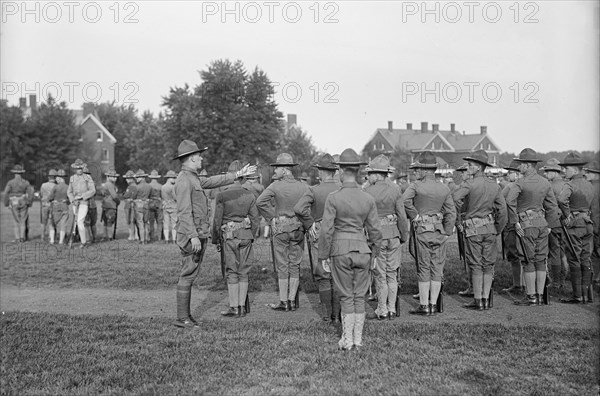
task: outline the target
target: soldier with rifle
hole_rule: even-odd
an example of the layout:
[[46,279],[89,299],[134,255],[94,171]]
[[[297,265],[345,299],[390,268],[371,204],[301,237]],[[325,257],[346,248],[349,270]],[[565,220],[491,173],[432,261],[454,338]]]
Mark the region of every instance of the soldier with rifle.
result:
[[66,173],[63,169],[58,169],[56,180],[57,183],[50,196],[49,199],[52,204],[51,209],[52,213],[51,218],[54,229],[59,231],[59,244],[63,246],[65,238],[67,225],[69,215],[68,192],[68,186],[65,181]]
[[317,259],[319,249],[318,242],[325,203],[329,194],[339,189],[340,183],[334,182],[334,175],[337,169],[332,156],[328,154],[323,154],[314,166],[318,170],[319,184],[310,187],[302,196],[295,206],[294,211],[302,223],[307,234],[306,238],[313,279],[318,285],[320,301],[325,310],[323,320],[338,324],[340,320],[340,308],[339,297],[333,287],[333,282],[330,268],[323,265],[322,261]]
[[135,178],[137,185],[136,192],[133,197],[133,205],[137,227],[139,233],[140,243],[145,244],[150,243],[149,223],[148,219],[149,203],[149,199],[152,192],[152,188],[146,181],[147,175],[143,169],[139,169],[135,174]]
[[[95,184],[92,178],[89,174],[84,173],[85,163],[80,159],[78,159],[70,166],[76,170],[75,174],[71,176],[67,191],[69,199],[72,205],[72,210],[75,215],[73,229],[73,233],[77,228],[81,243],[80,248],[83,248],[88,244],[85,226],[85,221],[89,206],[89,200],[94,198],[96,191]],[[73,239],[72,237],[69,244],[72,245]]]
[[299,278],[300,266],[303,256],[304,234],[302,224],[295,214],[294,207],[300,198],[308,189],[307,185],[295,179],[290,168],[297,166],[290,154],[282,153],[277,156],[276,162],[271,164],[274,169],[277,180],[266,188],[258,198],[256,204],[260,214],[271,226],[272,248],[278,275],[279,296],[280,304],[270,304],[271,308],[277,311],[295,311],[297,307],[297,293],[299,285]]
[[593,224],[593,246],[591,255],[591,259],[593,275],[592,283],[596,285],[600,283],[600,167],[598,161],[592,161],[588,166],[582,169],[586,172],[584,176],[592,185],[594,192],[594,197],[591,206],[591,216]]
[[558,198],[558,203],[563,216],[561,220],[568,247],[566,252],[570,273],[573,293],[571,298],[559,300],[564,303],[575,304],[589,302],[593,302],[593,291],[591,285],[593,275],[591,267],[591,255],[593,244],[593,227],[591,215],[591,205],[594,198],[594,190],[591,183],[582,176],[582,169],[588,161],[583,160],[578,153],[569,153],[560,165],[565,168],[565,176],[568,181]]
[[56,186],[56,182],[57,170],[51,169],[48,174],[48,181],[42,184],[40,188],[40,211],[41,233],[41,240],[44,241],[47,227],[49,228],[49,242],[54,245],[55,239],[55,230],[52,219],[52,202],[50,199]]
[[530,148],[525,148],[520,152],[519,157],[514,159],[518,164],[519,171],[523,176],[508,193],[506,199],[509,224],[514,226],[517,237],[517,248],[523,267],[526,291],[526,295],[523,300],[516,301],[515,305],[526,306],[535,306],[544,304],[542,298],[546,285],[547,272],[546,263],[548,252],[548,236],[550,232],[548,226],[558,215],[558,208],[552,188],[548,181],[537,173],[537,164],[541,161],[534,150]]
[[507,222],[507,214],[506,203],[499,185],[485,176],[485,168],[493,166],[488,163],[488,154],[483,150],[477,150],[463,159],[467,161],[467,172],[473,179],[462,182],[452,195],[458,210],[464,209],[461,223],[457,227],[458,232],[462,233],[464,245],[464,255],[471,271],[474,299],[470,304],[465,304],[466,308],[478,310],[486,310],[492,307],[490,303],[494,273],[494,266],[498,257],[497,246],[497,235],[502,232]]
[[28,218],[28,210],[32,203],[33,195],[33,188],[27,180],[21,176],[25,171],[21,165],[16,164],[11,171],[14,175],[14,178],[8,181],[5,187],[4,194],[4,206],[10,208],[14,222],[14,226],[15,242],[26,242],[26,229]]
[[[86,234],[90,243],[96,243],[96,234],[97,212],[97,206],[95,197],[97,192],[97,190],[92,197],[88,200],[88,211],[84,220]],[[83,172],[87,175],[93,180],[90,169],[88,168],[87,164],[84,164]]]
[[128,241],[134,241],[135,239],[139,239],[139,229],[137,229],[137,225],[134,210],[133,203],[133,199],[137,193],[137,187],[135,179],[135,173],[131,170],[129,170],[125,173],[124,178],[128,185],[123,195],[124,203],[124,209],[129,232]]
[[434,173],[437,167],[436,158],[430,151],[425,151],[420,154],[415,163],[411,164],[409,168],[414,170],[416,180],[408,187],[403,196],[406,213],[411,222],[411,233],[413,252],[417,266],[417,271],[420,306],[409,313],[430,316],[442,310],[442,301],[437,298],[442,296],[442,279],[446,256],[447,241],[452,232],[456,218],[456,209],[449,188],[444,184],[436,182]]
[[[458,295],[465,297],[473,297],[473,290],[471,270],[467,262],[465,252],[465,247],[464,234],[459,227],[464,219],[464,212],[468,203],[468,197],[464,197],[462,206],[457,206],[457,216],[455,225],[457,232],[457,239],[460,257],[463,262],[465,270],[466,278],[468,285],[467,289],[458,292]],[[455,189],[450,191],[454,193],[458,187],[462,183],[472,179],[471,174],[467,173],[468,169],[466,163],[456,169],[456,174]]]
[[401,245],[408,240],[408,224],[400,187],[390,184],[387,178],[390,165],[389,160],[385,155],[379,155],[372,160],[366,169],[368,176],[368,186],[363,190],[372,196],[375,201],[383,238],[379,254],[374,257],[374,273],[376,280],[376,285],[378,304],[374,314],[366,318],[380,320],[387,319],[392,320],[399,312],[396,306],[399,288],[398,275],[401,257]]
[[[222,274],[227,277],[227,282],[229,301],[229,310],[220,313],[227,317],[245,317],[249,310],[248,287],[249,283],[248,274],[250,270],[250,261],[253,253],[252,246],[255,234],[259,224],[259,217],[254,194],[242,185],[245,177],[241,176],[228,188],[216,194],[215,201],[215,210],[212,231],[212,243],[216,245],[221,254]],[[242,167],[240,161],[236,160],[230,164],[228,172],[239,172]]]
[[118,176],[119,176],[113,168],[111,168],[105,173],[106,181],[102,186],[102,194],[103,198],[102,203],[102,211],[101,220],[104,225],[104,240],[110,241],[114,239],[116,233],[118,206],[120,202],[118,195],[118,190],[115,184]]

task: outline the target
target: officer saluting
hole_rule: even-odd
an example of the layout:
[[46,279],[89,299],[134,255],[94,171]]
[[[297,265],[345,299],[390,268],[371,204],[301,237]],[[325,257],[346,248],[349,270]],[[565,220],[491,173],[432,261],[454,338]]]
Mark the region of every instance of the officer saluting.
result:
[[437,182],[434,173],[437,167],[435,156],[430,151],[423,151],[414,163],[408,167],[414,169],[416,180],[408,187],[403,196],[406,212],[414,231],[411,235],[415,258],[418,262],[417,272],[420,304],[418,308],[411,311],[412,314],[427,315],[434,315],[437,309],[436,303],[440,292],[442,279],[446,256],[447,239],[452,233],[456,218],[456,209],[449,189],[445,184]]
[[177,318],[173,325],[178,327],[191,328],[200,326],[190,315],[191,287],[199,272],[199,267],[204,255],[209,234],[209,203],[203,188],[214,188],[232,183],[237,178],[245,176],[254,171],[256,167],[247,165],[238,172],[215,176],[200,180],[198,173],[202,167],[203,158],[200,154],[208,148],[199,149],[196,143],[189,140],[183,140],[178,147],[178,153],[173,159],[177,159],[183,164],[176,180],[174,189],[176,200],[178,221],[176,226],[177,236],[177,244],[180,248],[182,259],[182,265],[177,286]]

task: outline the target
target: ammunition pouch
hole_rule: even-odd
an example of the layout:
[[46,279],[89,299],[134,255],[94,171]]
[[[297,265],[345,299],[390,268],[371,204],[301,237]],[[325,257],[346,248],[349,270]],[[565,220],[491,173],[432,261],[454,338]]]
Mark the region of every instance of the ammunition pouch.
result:
[[546,227],[547,223],[545,219],[545,212],[541,209],[537,210],[531,209],[526,211],[518,213],[519,222],[523,229],[535,227]]
[[393,214],[391,214],[381,217],[380,218],[380,224],[382,227],[389,226],[396,226],[397,224],[397,215]]
[[153,199],[149,200],[149,208],[154,210],[158,210],[162,208],[162,200],[160,199]]
[[419,219],[415,221],[415,233],[420,234],[426,232],[432,232],[439,231],[445,233],[442,223],[443,217],[442,213],[437,213],[433,215],[422,215]]
[[247,229],[251,228],[251,223],[249,218],[244,218],[241,222],[237,222],[231,221],[226,223],[221,226],[222,235],[224,240],[232,239],[236,237],[236,231],[243,229]]
[[272,227],[273,235],[275,235],[283,233],[296,231],[302,227],[302,223],[295,217],[291,217],[281,216],[273,218],[272,223]]
[[10,205],[12,207],[16,209],[20,209],[26,207],[27,205],[27,195],[25,194],[21,194],[19,195],[14,195],[9,197]]
[[494,218],[492,214],[490,214],[483,218],[472,218],[464,220],[462,223],[466,237],[477,235],[495,234],[497,231],[494,224]]
[[148,199],[134,199],[133,202],[135,210],[140,211],[144,210],[148,210],[149,206],[149,204]]
[[591,213],[587,211],[573,211],[575,212],[571,212],[574,221],[571,224],[569,228],[580,226],[578,227],[585,227],[586,224],[593,224],[593,222],[591,218]]

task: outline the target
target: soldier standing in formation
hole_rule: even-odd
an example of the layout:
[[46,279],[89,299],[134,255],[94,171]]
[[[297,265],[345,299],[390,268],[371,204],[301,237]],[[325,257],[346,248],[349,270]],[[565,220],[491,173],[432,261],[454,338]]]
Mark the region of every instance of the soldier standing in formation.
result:
[[[509,222],[505,228],[502,235],[505,251],[506,259],[511,265],[512,281],[512,286],[504,289],[501,291],[508,293],[520,294],[523,293],[523,281],[522,279],[523,273],[521,261],[517,248],[517,235],[513,224]],[[508,171],[507,176],[508,181],[502,191],[503,197],[506,199],[509,193],[516,188],[516,182],[520,179],[521,175],[518,168],[519,163],[513,160],[508,167],[503,168]]]
[[163,217],[163,229],[165,241],[167,244],[171,242],[175,243],[176,237],[175,225],[177,221],[177,206],[175,198],[174,189],[175,182],[177,175],[173,170],[169,170],[166,175],[167,181],[161,188],[162,209]]
[[449,188],[445,185],[436,181],[434,173],[437,167],[435,156],[430,151],[425,151],[420,154],[415,163],[411,164],[409,168],[415,170],[416,181],[411,184],[403,195],[406,213],[412,224],[414,235],[417,240],[413,242],[414,255],[418,257],[418,265],[417,272],[420,302],[419,307],[410,313],[422,315],[435,315],[437,308],[437,301],[440,291],[446,255],[447,240],[452,233],[456,218],[456,209]]
[[77,224],[82,249],[87,244],[87,240],[85,226],[84,222],[88,211],[90,198],[94,197],[96,192],[95,185],[91,177],[83,172],[84,167],[85,165],[81,159],[78,159],[72,164],[72,168],[76,169],[76,174],[71,176],[67,192],[69,200],[72,205],[74,216],[74,220]]
[[65,237],[67,224],[69,216],[68,195],[68,186],[65,181],[66,173],[63,169],[58,169],[56,180],[57,183],[49,199],[52,204],[51,208],[52,212],[51,219],[55,230],[58,230],[59,234],[59,244],[63,246]]
[[137,228],[139,233],[140,243],[145,244],[149,242],[148,212],[149,204],[149,198],[153,188],[146,182],[146,178],[147,174],[141,169],[140,169],[135,173],[136,187],[136,192],[133,198],[134,211]]
[[364,164],[354,150],[347,149],[342,152],[337,163],[341,169],[343,182],[342,187],[328,196],[325,205],[319,238],[319,261],[325,261],[325,265],[330,267],[336,292],[340,296],[342,327],[342,336],[338,343],[338,347],[343,350],[362,347],[362,337],[365,318],[365,297],[369,284],[369,268],[372,255],[377,256],[381,247],[382,235],[377,214],[377,208],[373,197],[362,191],[357,183],[359,167]]
[[593,245],[593,226],[591,216],[591,205],[594,198],[594,189],[589,181],[582,177],[583,167],[587,163],[578,154],[569,153],[560,165],[565,168],[565,176],[568,181],[558,197],[558,203],[563,216],[563,223],[569,238],[572,243],[566,251],[567,259],[569,266],[573,293],[570,299],[561,299],[561,302],[574,304],[586,302],[592,279],[591,266],[591,253]]
[[593,275],[593,284],[597,284],[600,283],[600,206],[600,167],[597,161],[592,161],[587,167],[582,169],[586,172],[585,177],[592,185],[594,192],[594,197],[591,206],[591,216],[593,224],[593,246],[591,255],[591,259]]
[[364,191],[373,197],[375,201],[383,240],[378,255],[373,255],[373,271],[375,275],[378,305],[374,315],[369,319],[387,319],[392,320],[396,315],[396,300],[398,288],[398,272],[400,267],[401,253],[400,246],[408,240],[408,223],[400,188],[386,178],[390,167],[389,159],[383,155],[379,155],[370,162],[366,170],[368,174],[368,184]]
[[463,159],[467,161],[467,173],[472,176],[472,180],[462,182],[453,195],[457,210],[464,209],[463,221],[457,226],[464,236],[465,257],[470,269],[474,296],[474,301],[465,307],[478,310],[486,310],[490,308],[489,300],[494,274],[494,266],[498,257],[497,246],[497,235],[502,232],[507,222],[507,214],[506,203],[499,185],[485,177],[485,168],[489,166],[487,153],[483,150],[478,150]]
[[[456,175],[455,173],[456,180],[454,183],[455,186],[453,190],[451,188],[451,193],[454,193],[462,183],[471,180],[471,175],[467,173],[468,168],[466,164],[463,164],[456,169]],[[458,295],[465,297],[473,297],[473,290],[471,268],[467,263],[465,270],[467,279],[468,286],[467,289],[458,292]],[[457,206],[457,215],[455,225],[458,233],[459,228],[464,218],[464,212],[465,212],[468,200],[468,197],[464,197],[462,206]]]
[[10,180],[5,187],[4,194],[4,203],[5,207],[10,207],[14,221],[15,242],[25,242],[26,238],[26,230],[28,219],[28,208],[31,206],[33,197],[33,189],[29,182],[20,175],[25,172],[22,166],[17,164],[13,168],[11,172],[15,174],[13,179]]
[[133,241],[139,238],[139,230],[137,230],[133,199],[137,193],[137,187],[135,179],[135,173],[131,170],[129,170],[125,173],[124,178],[128,185],[125,192],[123,196],[124,202],[124,207],[126,222],[128,226],[129,232],[128,240]]
[[[96,191],[93,196],[89,199],[88,204],[88,211],[85,218],[84,223],[88,239],[92,243],[94,243],[96,239],[96,234],[97,212],[97,206],[95,198]],[[83,172],[91,178],[92,178],[91,173],[89,169],[85,163],[84,165]]]
[[[259,217],[256,205],[256,198],[253,192],[243,186],[244,177],[235,178],[235,183],[216,195],[214,220],[212,230],[212,243],[217,245],[219,250],[223,250],[223,254],[228,287],[229,309],[220,313],[227,317],[241,317],[246,316],[245,304],[249,283],[248,275],[251,266],[250,259],[253,253],[252,248],[253,239],[259,225]],[[242,167],[240,161],[235,160],[229,167],[228,171],[238,174]]]
[[[563,288],[567,268],[563,266],[564,246],[563,232],[558,215],[549,224],[551,231],[548,238],[548,263],[550,267],[550,279],[552,284],[547,287],[553,286],[559,289]],[[557,200],[566,184],[561,175],[562,169],[557,159],[551,158],[546,163],[546,165],[540,168],[544,172],[546,179],[550,182],[554,194]]]
[[522,300],[515,302],[516,305],[529,306],[542,304],[541,297],[543,293],[547,273],[546,264],[548,253],[548,237],[549,231],[548,224],[553,222],[558,213],[558,209],[555,197],[549,182],[537,173],[537,164],[542,161],[537,158],[537,153],[528,147],[521,151],[519,157],[514,159],[518,164],[519,171],[523,176],[507,194],[506,200],[510,225],[514,225],[517,236],[517,248],[523,268],[527,296]]
[[176,180],[174,189],[176,200],[178,221],[176,226],[177,236],[177,245],[179,246],[182,258],[182,265],[177,286],[177,317],[174,326],[188,328],[200,327],[191,315],[190,306],[192,285],[198,274],[200,265],[204,255],[209,234],[209,203],[203,188],[214,188],[232,183],[236,179],[247,175],[255,171],[256,167],[247,165],[238,172],[207,178],[201,181],[198,176],[198,172],[202,169],[202,159],[201,153],[208,148],[199,149],[196,143],[185,139],[179,144],[177,156],[172,159],[180,160],[182,167]]
[[[162,186],[158,181],[161,175],[159,175],[157,170],[152,170],[148,177],[153,180],[149,184],[151,191],[149,198],[148,220],[149,232],[149,236],[148,240],[151,241],[156,238],[157,241],[160,241],[163,231],[163,216],[161,196]],[[155,222],[156,224],[156,232],[155,229]]]
[[115,224],[117,214],[118,206],[120,202],[118,195],[118,190],[115,184],[118,176],[119,176],[113,168],[111,168],[105,173],[106,181],[102,186],[102,194],[103,198],[102,203],[102,212],[101,221],[104,225],[104,240],[113,241],[113,228]]
[[48,174],[48,181],[42,184],[40,188],[41,212],[41,240],[45,241],[46,229],[49,225],[49,240],[51,244],[54,244],[55,238],[55,230],[52,219],[52,202],[50,199],[56,186],[56,180],[57,172],[55,169],[51,169]]
[[333,285],[330,267],[325,267],[322,261],[318,259],[319,246],[318,243],[325,204],[329,194],[339,189],[340,185],[334,181],[334,175],[337,169],[332,156],[324,153],[313,167],[317,168],[320,182],[318,185],[312,186],[305,192],[295,206],[294,211],[296,215],[301,221],[305,230],[308,230],[307,238],[311,252],[310,258],[314,261],[311,264],[314,279],[318,286],[320,301],[325,308],[325,312],[324,321],[330,321],[333,323],[339,323],[340,319],[340,310],[339,297]]
[[295,215],[294,207],[300,198],[308,189],[307,185],[293,178],[291,167],[298,165],[293,162],[292,156],[282,152],[271,166],[275,167],[275,175],[278,180],[265,189],[263,193],[258,197],[256,204],[260,214],[271,226],[273,248],[278,277],[280,304],[270,304],[271,309],[279,311],[296,311],[295,297],[299,286],[299,272],[303,254],[304,234],[302,228],[302,224]]

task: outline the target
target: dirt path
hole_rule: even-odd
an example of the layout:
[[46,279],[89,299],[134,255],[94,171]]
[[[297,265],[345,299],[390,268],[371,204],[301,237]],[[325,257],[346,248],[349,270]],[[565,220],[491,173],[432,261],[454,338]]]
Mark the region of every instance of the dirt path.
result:
[[[175,317],[175,290],[162,290],[74,289],[23,288],[1,285],[0,290],[0,308],[1,312],[14,311],[63,313],[74,315],[123,315],[135,317]],[[388,324],[411,322],[468,323],[504,324],[508,326],[531,325],[539,325],[562,328],[600,328],[600,304],[572,305],[561,304],[553,300],[549,306],[533,307],[519,307],[512,304],[513,297],[504,295],[496,295],[493,309],[489,311],[475,312],[464,309],[462,305],[470,300],[454,295],[445,296],[445,313],[432,318],[409,315],[408,311],[416,306],[417,302],[408,295],[402,295],[401,316]],[[245,320],[258,321],[277,321],[320,320],[321,311],[317,294],[300,293],[300,309],[292,313],[275,313],[265,304],[277,302],[277,293],[251,293],[251,312]],[[213,291],[195,288],[192,295],[192,307],[194,316],[202,320],[216,319],[221,320],[232,320],[221,316],[219,312],[227,307],[227,291]],[[372,302],[366,309],[371,313],[375,306]],[[388,325],[387,321],[382,325]]]

